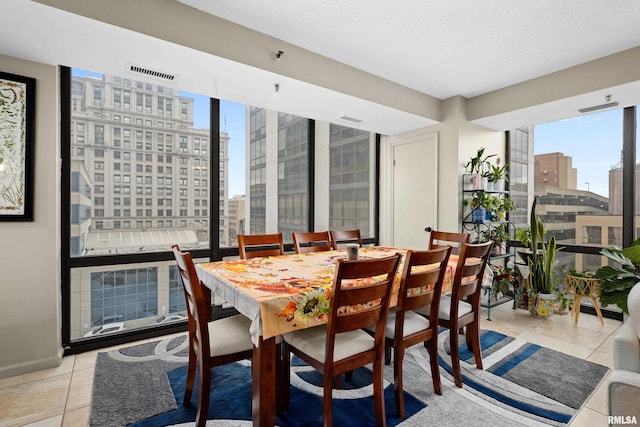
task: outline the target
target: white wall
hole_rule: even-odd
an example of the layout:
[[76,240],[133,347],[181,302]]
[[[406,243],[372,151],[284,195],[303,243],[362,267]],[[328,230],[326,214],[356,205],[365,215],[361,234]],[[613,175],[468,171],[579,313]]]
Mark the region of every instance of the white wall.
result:
[[57,67],[40,64],[0,55],[0,71],[36,78],[35,182],[34,213],[34,222],[0,222],[0,240],[2,247],[0,254],[0,349],[0,378],[59,365],[62,357],[61,336],[61,280],[60,257],[60,200],[59,87]]

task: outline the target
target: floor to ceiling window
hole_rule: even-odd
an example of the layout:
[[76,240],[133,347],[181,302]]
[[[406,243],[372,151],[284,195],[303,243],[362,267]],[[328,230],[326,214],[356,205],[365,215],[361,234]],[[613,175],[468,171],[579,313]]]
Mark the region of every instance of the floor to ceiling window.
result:
[[[112,76],[73,68],[71,75],[69,163],[70,167],[69,212],[69,260],[76,266],[69,271],[70,288],[69,331],[71,340],[102,334],[100,327],[114,323],[116,331],[140,328],[161,323],[169,317],[181,319],[185,308],[183,293],[176,279],[176,268],[171,261],[143,261],[141,254],[168,251],[173,242],[188,250],[201,250],[210,248],[210,184],[211,150],[209,98],[181,91],[169,83],[147,81],[143,78]],[[228,138],[220,137],[221,159],[226,158]],[[118,258],[105,265],[103,257],[127,257],[128,261]],[[226,233],[226,223],[221,223],[219,233]],[[227,201],[226,192],[220,192],[220,200]]]
[[[162,328],[185,324],[183,290],[170,249],[172,243],[192,252],[196,260],[214,260],[237,255],[237,233],[281,232],[288,243],[294,231],[359,228],[370,242],[375,241],[376,161],[376,136],[368,132],[322,122],[316,132],[316,122],[303,117],[237,104],[181,91],[174,84],[131,75],[113,76],[85,70],[63,68],[67,129],[63,127],[65,178],[63,219],[64,345],[80,349],[95,341],[107,343],[120,336],[124,340],[143,330],[155,334]],[[315,207],[316,196],[327,202]]]
[[[622,244],[622,176],[623,120],[622,109],[584,115],[566,120],[534,126],[534,193],[538,200],[537,212],[543,221],[548,232],[555,234],[559,246],[603,247]],[[595,271],[602,263],[600,255],[578,254],[562,250],[557,257],[557,263],[570,269]]]

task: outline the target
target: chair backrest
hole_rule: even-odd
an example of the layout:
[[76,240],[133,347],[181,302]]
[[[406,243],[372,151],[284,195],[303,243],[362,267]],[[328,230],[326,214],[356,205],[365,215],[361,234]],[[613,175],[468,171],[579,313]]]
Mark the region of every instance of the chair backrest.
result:
[[[365,260],[350,260],[338,259],[332,288],[327,328],[326,351],[326,363],[332,363],[334,351],[335,335],[341,333],[364,328],[376,324],[375,346],[379,349],[383,349],[385,329],[390,297],[401,256],[399,253],[386,258]],[[349,281],[364,279],[364,284],[358,284]],[[351,310],[352,306],[360,306],[358,310]]]
[[284,246],[282,233],[276,233],[274,234],[248,235],[237,235],[239,251],[240,251],[240,259],[249,259],[255,257],[260,257],[284,255]]
[[207,304],[211,303],[204,296],[198,276],[190,253],[186,252],[181,252],[178,245],[172,245],[172,249],[177,263],[184,291],[187,307],[189,338],[198,356],[207,359],[210,357],[210,346],[208,328],[208,308]]
[[451,318],[457,315],[458,301],[463,300],[467,300],[475,309],[479,308],[482,285],[484,274],[494,241],[487,242],[478,244],[471,244],[463,243],[461,251],[458,260],[452,288],[452,298]]
[[396,332],[395,336],[402,337],[402,332],[397,329],[404,324],[404,312],[419,309],[430,305],[430,319],[437,321],[441,293],[451,250],[451,246],[424,251],[415,251],[409,250],[406,255],[398,294],[398,309],[396,313]]
[[449,246],[452,247],[452,254],[459,254],[463,243],[469,243],[470,237],[469,233],[446,232],[442,231],[432,230],[430,233],[428,249],[435,249],[439,247]]
[[292,233],[295,250],[297,254],[305,253],[325,251],[331,250],[331,238],[328,231],[321,232],[306,232],[302,233],[296,232]]
[[353,230],[331,230],[330,235],[332,247],[334,249],[344,249],[346,246],[346,244],[353,243],[358,243],[361,248],[363,245],[361,234],[359,229],[355,229]]

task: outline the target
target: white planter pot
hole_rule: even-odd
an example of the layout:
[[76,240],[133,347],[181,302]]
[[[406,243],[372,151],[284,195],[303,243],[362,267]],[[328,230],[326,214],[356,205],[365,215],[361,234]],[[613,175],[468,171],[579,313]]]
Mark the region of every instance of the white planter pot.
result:
[[505,181],[504,179],[500,179],[492,183],[493,185],[493,191],[504,191],[505,185]]

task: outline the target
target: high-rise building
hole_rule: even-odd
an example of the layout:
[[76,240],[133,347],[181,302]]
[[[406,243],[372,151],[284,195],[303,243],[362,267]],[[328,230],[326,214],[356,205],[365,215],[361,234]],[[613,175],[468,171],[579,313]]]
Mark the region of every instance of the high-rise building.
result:
[[88,74],[72,78],[72,109],[71,154],[74,167],[72,173],[85,188],[78,191],[87,197],[72,202],[77,222],[72,224],[72,255],[76,256],[166,250],[170,243],[177,242],[186,248],[209,247],[210,190],[211,167],[220,168],[220,190],[213,191],[220,198],[220,237],[228,237],[228,225],[226,220],[228,143],[229,137],[224,132],[220,136],[220,165],[210,165],[210,129],[194,127],[194,98],[166,86],[114,76],[94,76]]

